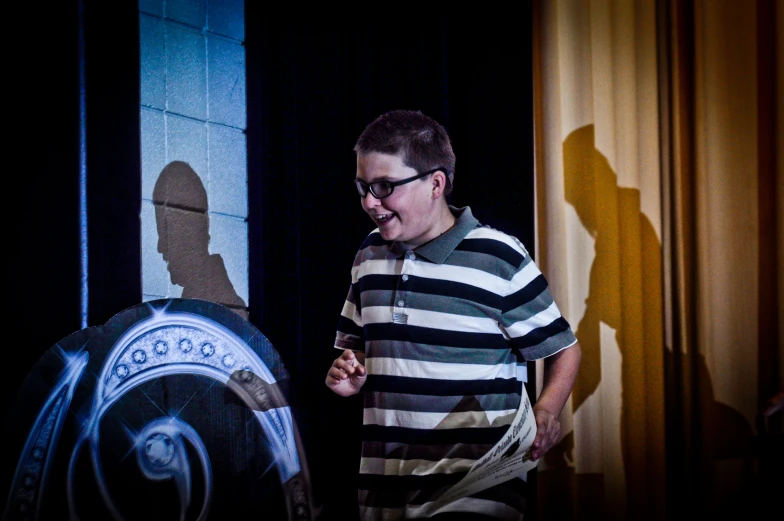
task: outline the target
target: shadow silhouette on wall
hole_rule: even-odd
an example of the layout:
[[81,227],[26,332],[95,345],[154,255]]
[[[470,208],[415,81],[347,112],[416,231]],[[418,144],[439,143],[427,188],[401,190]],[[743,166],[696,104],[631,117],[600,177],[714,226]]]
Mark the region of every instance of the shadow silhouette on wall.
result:
[[[602,385],[602,323],[612,329],[620,356],[620,389],[604,388],[600,395],[603,418],[612,409],[620,410],[620,418],[596,426],[595,450],[600,450],[609,425],[620,426],[618,450],[622,458],[622,480],[611,487],[607,473],[574,473],[574,432],[570,433],[546,455],[548,471],[540,474],[540,487],[554,491],[570,489],[574,504],[549,505],[544,519],[594,519],[600,516],[652,519],[664,518],[665,450],[685,456],[683,445],[695,442],[684,438],[687,432],[695,432],[694,425],[668,425],[665,432],[665,411],[670,408],[680,410],[680,404],[670,403],[685,398],[672,395],[665,404],[665,374],[670,374],[685,363],[665,347],[663,339],[662,262],[661,245],[650,221],[641,211],[639,189],[618,187],[616,175],[606,158],[595,148],[594,127],[589,124],[569,134],[563,145],[566,201],[575,209],[584,228],[595,240],[595,255],[590,271],[590,284],[585,310],[575,332],[582,348],[582,363],[572,395],[575,414]],[[711,378],[702,353],[689,354],[694,383],[698,386],[699,416],[690,420],[721,436],[704,435],[692,449],[702,462],[704,476],[713,476],[718,460],[749,457],[749,441],[753,435],[751,425],[741,413],[715,400]],[[610,512],[607,505],[624,505],[625,512]],[[611,403],[614,394],[620,403]],[[599,460],[612,456],[605,453]],[[666,414],[671,423],[674,416]]]
[[244,317],[248,318],[246,304],[236,292],[227,272],[222,257],[218,254],[210,254],[209,249],[210,238],[207,193],[199,176],[186,162],[172,161],[162,170],[156,182],[153,193],[158,239],[157,247],[167,265],[171,282],[183,288],[181,298],[206,300],[218,303],[230,308]]

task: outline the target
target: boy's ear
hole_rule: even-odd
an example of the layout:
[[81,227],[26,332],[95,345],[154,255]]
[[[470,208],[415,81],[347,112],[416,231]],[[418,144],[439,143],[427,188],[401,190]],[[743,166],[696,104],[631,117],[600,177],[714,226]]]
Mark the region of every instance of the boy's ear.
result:
[[443,195],[446,188],[447,179],[445,173],[439,170],[439,171],[433,173],[431,177],[432,189],[432,194],[435,199]]

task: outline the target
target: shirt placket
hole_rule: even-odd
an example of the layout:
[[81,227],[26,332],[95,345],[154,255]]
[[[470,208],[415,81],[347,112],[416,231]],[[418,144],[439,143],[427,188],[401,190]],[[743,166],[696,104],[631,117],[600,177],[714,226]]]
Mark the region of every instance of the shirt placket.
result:
[[407,251],[404,256],[400,274],[398,278],[393,298],[393,305],[392,322],[398,324],[407,324],[408,320],[408,304],[407,300],[408,296],[407,285],[410,275],[414,271],[416,254],[411,251]]

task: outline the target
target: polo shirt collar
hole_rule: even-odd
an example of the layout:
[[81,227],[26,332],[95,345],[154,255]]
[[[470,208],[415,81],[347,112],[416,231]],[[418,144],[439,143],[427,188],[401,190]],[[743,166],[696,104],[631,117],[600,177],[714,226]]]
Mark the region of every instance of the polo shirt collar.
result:
[[434,263],[439,264],[443,263],[468,234],[472,230],[478,226],[479,222],[472,214],[470,207],[457,208],[450,205],[449,208],[456,218],[455,225],[438,237],[423,245],[415,249],[416,254]]

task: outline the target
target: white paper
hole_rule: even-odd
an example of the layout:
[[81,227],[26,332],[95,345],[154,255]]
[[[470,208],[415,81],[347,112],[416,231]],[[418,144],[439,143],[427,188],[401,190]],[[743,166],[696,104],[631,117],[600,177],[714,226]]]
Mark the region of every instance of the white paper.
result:
[[536,435],[536,424],[528,395],[523,384],[520,406],[509,428],[496,445],[481,458],[477,460],[466,475],[436,500],[423,506],[425,511],[435,514],[439,508],[456,500],[517,477],[537,466],[538,460],[534,461],[530,460],[530,449]]

